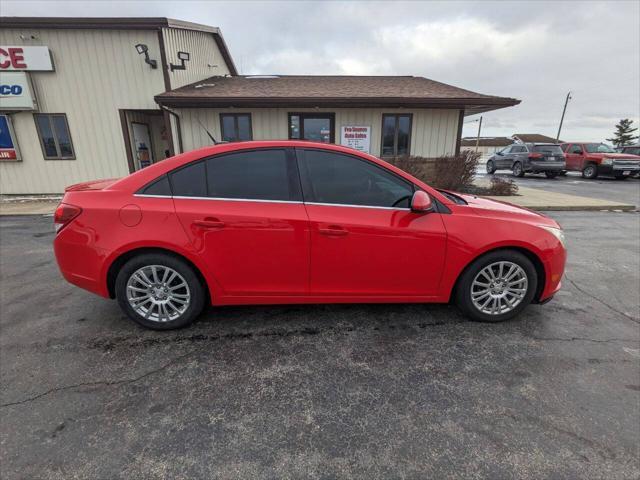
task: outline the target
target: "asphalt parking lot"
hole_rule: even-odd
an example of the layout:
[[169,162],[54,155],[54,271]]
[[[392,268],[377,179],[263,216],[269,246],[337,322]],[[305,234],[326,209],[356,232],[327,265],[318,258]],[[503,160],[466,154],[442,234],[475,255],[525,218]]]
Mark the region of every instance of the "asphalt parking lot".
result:
[[640,213],[555,212],[551,215],[565,227],[570,254],[563,290],[547,306],[531,306],[519,319],[498,325],[469,323],[452,306],[388,305],[237,307],[211,310],[191,329],[161,333],[142,330],[124,318],[115,304],[64,283],[53,260],[51,217],[0,217],[0,269],[2,275],[0,333],[0,477],[4,479],[137,478],[638,478],[640,471]]

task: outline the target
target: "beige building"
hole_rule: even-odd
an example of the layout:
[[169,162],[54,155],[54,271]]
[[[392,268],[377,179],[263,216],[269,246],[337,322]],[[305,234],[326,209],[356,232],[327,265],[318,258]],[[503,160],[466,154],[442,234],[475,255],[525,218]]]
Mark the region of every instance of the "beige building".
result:
[[172,155],[223,140],[232,141],[296,138],[343,144],[380,156],[409,155],[432,157],[459,152],[463,116],[518,104],[518,100],[475,93],[420,77],[392,77],[239,75],[218,28],[163,18],[30,18],[2,17],[0,25],[0,193],[7,194],[61,193],[66,185],[94,179],[122,176]]

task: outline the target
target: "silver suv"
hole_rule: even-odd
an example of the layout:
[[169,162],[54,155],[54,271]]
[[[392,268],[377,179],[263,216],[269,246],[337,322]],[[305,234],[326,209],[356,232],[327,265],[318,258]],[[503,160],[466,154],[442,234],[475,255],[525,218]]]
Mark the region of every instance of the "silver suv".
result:
[[492,155],[487,162],[486,167],[487,174],[492,174],[498,170],[507,169],[511,170],[516,177],[522,177],[527,173],[544,173],[549,178],[554,178],[563,172],[566,167],[565,157],[559,145],[546,143],[526,143],[522,144],[514,144],[506,147]]

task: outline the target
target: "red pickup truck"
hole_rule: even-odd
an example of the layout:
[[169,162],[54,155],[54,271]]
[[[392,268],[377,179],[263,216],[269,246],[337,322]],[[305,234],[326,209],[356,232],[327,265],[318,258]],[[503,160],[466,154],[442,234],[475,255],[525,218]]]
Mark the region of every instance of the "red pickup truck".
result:
[[569,171],[581,171],[584,178],[594,179],[601,175],[609,175],[613,176],[617,179],[623,179],[640,173],[640,156],[636,155],[618,153],[609,146],[601,143],[585,143],[572,142],[560,144],[566,158],[566,169]]

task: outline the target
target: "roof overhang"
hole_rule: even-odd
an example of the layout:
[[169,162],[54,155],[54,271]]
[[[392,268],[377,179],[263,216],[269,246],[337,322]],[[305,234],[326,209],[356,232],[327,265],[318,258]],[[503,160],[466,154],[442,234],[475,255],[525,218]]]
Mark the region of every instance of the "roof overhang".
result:
[[420,98],[394,97],[360,97],[356,98],[326,97],[223,97],[174,95],[170,93],[155,96],[155,101],[163,106],[179,108],[317,108],[442,108],[464,110],[466,116],[512,106],[519,104],[520,100],[508,98],[474,99],[464,98],[434,98],[430,99]]

